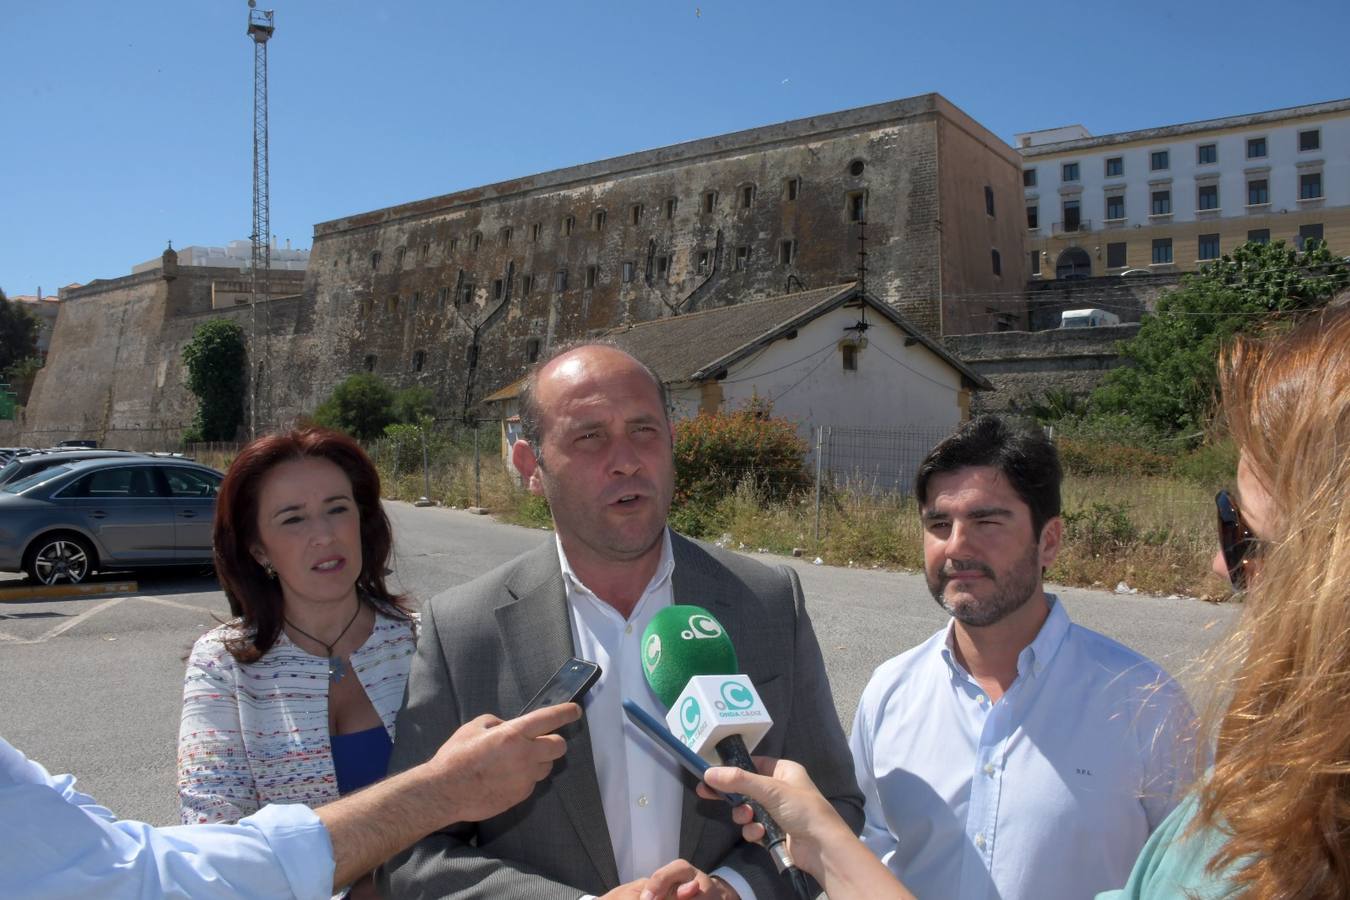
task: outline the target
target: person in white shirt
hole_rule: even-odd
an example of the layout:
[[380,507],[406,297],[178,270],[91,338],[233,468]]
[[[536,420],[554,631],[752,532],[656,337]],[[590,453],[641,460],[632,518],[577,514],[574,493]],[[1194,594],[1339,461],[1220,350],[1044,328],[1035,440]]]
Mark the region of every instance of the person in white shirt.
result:
[[518,707],[572,654],[598,661],[604,673],[583,701],[586,721],[563,732],[573,752],[528,804],[493,819],[436,833],[386,865],[378,877],[386,895],[537,900],[658,897],[787,900],[794,894],[763,848],[745,843],[722,805],[697,799],[693,781],[664,752],[625,720],[620,703],[629,698],[656,715],[664,715],[641,670],[641,639],[651,616],[673,603],[703,605],[723,625],[774,723],[759,745],[762,752],[793,757],[806,764],[850,828],[862,824],[861,802],[821,655],[795,574],[685,539],[665,526],[674,488],[672,433],[663,386],[650,369],[614,346],[588,344],[561,349],[532,373],[521,399],[522,439],[513,446],[513,461],[533,492],[548,499],[557,538],[473,582],[439,595],[423,607],[422,631],[398,725],[391,771],[419,763],[462,720],[482,712]]
[[1184,694],[1160,667],[1125,646],[1071,622],[1062,602],[1043,590],[1042,576],[1055,559],[1062,540],[1059,461],[1055,447],[1039,429],[1017,427],[991,416],[967,423],[931,451],[918,469],[915,488],[924,530],[925,573],[932,595],[953,619],[927,641],[879,666],[862,695],[849,741],[866,806],[862,840],[917,896],[970,900],[1076,900],[1123,883],[1140,848],[1173,807],[1190,773],[1193,714]]

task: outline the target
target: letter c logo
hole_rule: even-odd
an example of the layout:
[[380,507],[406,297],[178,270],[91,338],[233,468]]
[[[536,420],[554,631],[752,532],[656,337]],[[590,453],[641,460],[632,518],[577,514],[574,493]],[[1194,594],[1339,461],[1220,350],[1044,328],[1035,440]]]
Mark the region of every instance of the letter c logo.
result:
[[729,709],[746,709],[754,705],[754,694],[742,684],[736,681],[726,681],[722,686],[720,692],[723,700]]
[[696,697],[687,697],[681,706],[680,713],[680,721],[684,734],[686,743],[690,742],[701,724],[701,709]]
[[723,631],[719,623],[710,616],[696,613],[689,618],[689,628],[681,633],[681,637],[687,640],[694,639],[710,639],[722,636]]

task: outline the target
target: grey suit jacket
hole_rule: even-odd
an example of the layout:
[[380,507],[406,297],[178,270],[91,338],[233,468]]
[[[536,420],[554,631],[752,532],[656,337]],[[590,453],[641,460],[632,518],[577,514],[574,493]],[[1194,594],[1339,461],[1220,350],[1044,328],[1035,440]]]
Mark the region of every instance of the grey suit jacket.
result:
[[[434,597],[423,609],[421,636],[398,721],[390,772],[399,772],[428,759],[459,725],[483,713],[513,716],[574,650],[556,544],[552,540],[474,581]],[[785,567],[771,569],[746,558],[690,541],[672,533],[674,602],[704,606],[724,625],[736,648],[741,669],[755,684],[775,723],[755,752],[800,761],[855,832],[863,822],[862,799],[796,573]],[[479,823],[460,823],[434,834],[388,862],[378,876],[386,896],[402,898],[552,898],[574,900],[586,893],[601,895],[619,884],[592,754],[592,737],[584,720],[563,729],[569,751],[528,800],[504,814]],[[744,876],[760,900],[791,900],[792,892],[761,847],[743,842],[724,802],[699,800],[687,774],[680,834],[680,856],[705,872],[727,864]]]

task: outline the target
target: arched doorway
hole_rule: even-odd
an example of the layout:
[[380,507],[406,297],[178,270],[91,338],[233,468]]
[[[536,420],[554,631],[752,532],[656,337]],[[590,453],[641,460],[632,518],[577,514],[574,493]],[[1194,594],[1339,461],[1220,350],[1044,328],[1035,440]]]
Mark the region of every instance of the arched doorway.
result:
[[1091,261],[1087,252],[1080,247],[1070,247],[1061,253],[1056,264],[1056,279],[1075,278],[1085,278],[1091,276]]

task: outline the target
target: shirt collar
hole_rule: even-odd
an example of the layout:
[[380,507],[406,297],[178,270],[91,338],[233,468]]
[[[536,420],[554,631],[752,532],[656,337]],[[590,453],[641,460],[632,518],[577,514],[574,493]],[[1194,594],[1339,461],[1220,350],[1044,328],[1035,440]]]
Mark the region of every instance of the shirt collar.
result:
[[[1048,666],[1067,636],[1071,622],[1063,605],[1054,594],[1045,594],[1050,611],[1036,638],[1018,654],[1018,677],[1038,674]],[[953,672],[965,677],[969,677],[954,656],[954,619],[949,619],[944,639],[939,645],[941,656]]]
[[[555,533],[555,540],[562,574],[569,598],[576,597],[586,597],[608,608],[609,606],[581,581],[572,568],[566,554],[560,537]],[[639,602],[639,607],[651,593],[672,577],[674,566],[673,551],[669,527],[663,529],[661,555],[658,565]]]

